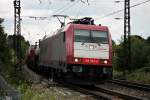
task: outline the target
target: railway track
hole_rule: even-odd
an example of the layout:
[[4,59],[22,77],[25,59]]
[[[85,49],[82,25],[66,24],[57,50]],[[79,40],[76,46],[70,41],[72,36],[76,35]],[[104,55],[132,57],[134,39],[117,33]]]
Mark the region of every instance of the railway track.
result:
[[131,95],[125,94],[115,91],[108,89],[106,89],[102,87],[96,87],[98,91],[111,95],[113,97],[110,99],[117,98],[115,99],[119,98],[117,99],[130,100],[144,100],[142,98],[133,96]]
[[109,80],[108,82],[116,84],[123,86],[125,86],[131,88],[140,90],[150,92],[150,85],[146,84],[134,83],[136,82],[131,82],[124,80],[119,80],[115,79],[113,80]]
[[[96,99],[97,100],[145,100],[139,97],[136,97],[131,95],[120,93],[116,91],[112,90],[97,86],[86,86],[80,85],[82,86],[78,85],[74,85],[67,83],[62,83],[64,84],[60,83],[61,84],[57,83],[58,84],[54,86],[63,87],[65,87],[71,90],[77,91],[81,93],[86,95],[86,96],[90,98],[90,99],[87,100],[93,100],[92,98],[96,98],[94,100]],[[51,86],[48,81],[45,81],[45,84],[49,84]]]
[[89,95],[93,97],[97,100],[145,100],[139,97],[137,97],[130,95],[121,93],[114,91],[112,91],[112,90],[97,86],[89,86],[91,87],[87,86],[84,86],[70,85],[70,84],[66,86],[68,87],[82,93]]
[[[95,98],[94,100],[96,99],[97,100],[146,100],[148,99],[143,99],[142,97],[129,94],[123,93],[122,91],[122,94],[120,90],[120,92],[115,90],[112,90],[106,87],[100,86],[98,85],[90,87],[92,86],[82,86],[74,85],[67,83],[58,83],[57,85],[55,84],[50,84],[48,83],[52,83],[47,80],[49,79],[45,79],[48,81],[44,81],[41,83],[46,84],[48,84],[50,87],[54,85],[54,86],[69,88],[70,90],[74,90],[86,95],[87,97],[91,98]],[[118,86],[119,82],[116,80],[112,80],[108,82],[109,84],[109,82],[113,83],[113,82],[117,81],[116,83]],[[89,100],[93,100],[94,99],[87,99]]]

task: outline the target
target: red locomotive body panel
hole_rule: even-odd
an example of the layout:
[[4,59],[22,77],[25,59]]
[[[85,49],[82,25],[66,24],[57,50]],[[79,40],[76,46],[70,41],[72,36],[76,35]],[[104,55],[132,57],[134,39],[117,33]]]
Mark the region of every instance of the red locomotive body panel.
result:
[[[65,43],[63,44],[58,44],[62,42],[63,41],[58,41],[61,40],[61,34],[59,33],[51,37],[45,39],[39,44],[43,45],[40,47],[40,50],[42,57],[43,55],[42,53],[44,52],[44,58],[41,58],[42,63],[46,65],[52,65],[52,63],[58,63],[73,64],[77,64],[94,65],[106,66],[111,67],[112,65],[112,47],[111,36],[109,32],[107,27],[105,26],[88,25],[76,24],[69,24],[66,28],[62,29],[61,32],[65,32]],[[98,59],[99,61],[96,63],[90,63],[94,60],[92,59],[96,59],[98,58],[86,58],[88,57],[79,58],[80,62],[75,62],[75,58],[77,58],[79,57],[75,57],[74,54],[74,41],[75,43],[74,36],[74,30],[77,30],[75,29],[88,30],[104,31],[108,32],[108,38],[109,52],[109,58],[107,59]],[[61,45],[65,45],[65,56],[62,57],[61,50],[62,50]],[[57,59],[53,59],[55,52],[56,51],[57,51],[57,55],[59,52]],[[108,62],[107,65],[101,62],[105,60],[109,61]],[[89,59],[89,64],[87,61],[85,64],[85,59]],[[58,46],[57,47],[56,49],[56,46],[54,50],[54,45]],[[98,51],[101,52],[101,50]],[[58,43],[56,43],[57,41]],[[57,48],[58,50],[56,50]],[[63,58],[64,57],[66,58]]]
[[67,62],[68,64],[72,64],[74,62],[72,62],[74,57],[73,54],[74,56],[73,51],[73,27],[71,24],[66,31],[66,50]]
[[66,52],[67,56],[67,63],[70,64],[78,64],[93,65],[100,65],[108,67],[112,67],[112,44],[110,32],[108,35],[109,51],[109,59],[101,59],[104,60],[108,60],[108,64],[105,64],[100,61],[102,60],[99,60],[99,63],[86,63],[85,64],[84,59],[81,58],[80,60],[84,60],[80,62],[75,62],[74,59],[75,58],[74,55],[74,31],[75,29],[90,30],[106,31],[107,31],[109,32],[107,27],[105,26],[88,25],[77,24],[71,24],[67,30],[66,31],[66,48],[67,52],[66,50],[67,54]]

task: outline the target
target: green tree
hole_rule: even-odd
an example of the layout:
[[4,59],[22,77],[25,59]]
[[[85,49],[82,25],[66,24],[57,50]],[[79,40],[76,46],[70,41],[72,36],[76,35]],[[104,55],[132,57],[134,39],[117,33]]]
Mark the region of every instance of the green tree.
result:
[[[21,58],[24,59],[25,58],[26,50],[27,50],[29,46],[29,42],[25,40],[23,36],[18,37],[20,38],[21,42]],[[14,47],[13,40],[18,38],[17,37],[16,35],[9,35],[7,38],[7,40],[9,47],[13,49]]]
[[146,67],[150,67],[150,52],[149,54],[150,50],[150,38],[149,36],[146,40],[145,50],[144,48],[145,51],[144,51],[146,55],[145,57],[147,58],[145,65]]
[[2,27],[2,23],[4,20],[0,18],[0,74],[1,74],[6,77],[7,77],[11,74],[9,74],[13,68],[12,65],[12,56],[10,48],[8,47],[6,37],[7,39],[7,34],[4,33],[4,28]]
[[149,36],[146,41],[148,43],[149,43],[150,46],[150,36]]
[[132,70],[137,69],[143,67],[144,67],[144,65],[146,62],[146,57],[145,56],[147,55],[145,51],[144,53],[145,49],[145,41],[142,37],[135,35],[136,36],[132,36],[131,39],[131,55],[132,53],[131,58],[131,67],[130,65],[131,69]]
[[[0,18],[0,75],[1,75],[10,83],[14,85],[21,84],[19,83],[24,81],[24,79],[21,71],[16,70],[16,65],[15,67],[16,61],[15,63],[16,59],[15,61],[16,56],[14,51],[13,48],[13,39],[14,39],[17,37],[12,38],[14,37],[12,35],[6,36],[8,35],[4,33],[4,28],[2,26],[3,19]],[[24,37],[21,36],[20,39],[21,37],[22,45],[22,59],[25,57],[25,53],[27,48],[29,44],[29,42],[25,41]]]
[[7,44],[6,37],[7,39],[7,34],[4,33],[4,30],[1,24],[2,24],[3,20],[3,19],[0,18],[0,64],[5,64],[6,62],[6,64],[10,62],[11,60],[11,56],[9,48]]
[[[133,35],[135,36],[131,36],[131,63],[130,68],[127,68],[127,66],[125,66],[126,70],[128,70],[133,71],[133,70],[148,66],[150,65],[150,55],[149,50],[150,52],[149,38],[146,40],[141,37],[137,35]],[[123,66],[124,68],[124,46],[123,48],[124,42],[122,41],[120,41],[119,45],[117,45],[113,46],[113,49],[115,53],[115,56],[113,57],[114,59],[114,69],[122,71],[124,70]]]
[[123,63],[124,59],[122,58],[124,58],[123,53],[123,38],[121,38],[121,41],[120,39],[119,44],[116,44],[114,41],[113,46],[113,67],[115,70],[122,71],[123,69]]

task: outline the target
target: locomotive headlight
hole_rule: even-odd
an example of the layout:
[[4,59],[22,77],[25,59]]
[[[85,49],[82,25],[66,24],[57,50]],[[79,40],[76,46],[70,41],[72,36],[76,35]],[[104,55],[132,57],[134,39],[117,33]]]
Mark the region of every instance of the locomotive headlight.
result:
[[76,62],[80,61],[76,58],[73,60]]
[[94,46],[92,45],[89,46],[90,49],[94,49]]
[[104,64],[107,64],[109,62],[106,60],[104,60]]

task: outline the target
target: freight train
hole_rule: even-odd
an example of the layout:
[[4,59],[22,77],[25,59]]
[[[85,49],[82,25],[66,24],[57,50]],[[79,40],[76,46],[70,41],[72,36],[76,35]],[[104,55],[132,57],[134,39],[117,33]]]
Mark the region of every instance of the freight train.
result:
[[[112,42],[111,35],[107,26],[97,25],[95,25],[93,19],[88,17],[80,19],[79,19],[69,23],[61,28],[55,35],[40,40],[38,54],[37,54],[35,53],[30,56],[28,56],[27,62],[30,66],[32,62],[32,64],[35,69],[48,68],[50,77],[52,77],[55,79],[60,79],[71,82],[79,84],[87,84],[99,82],[107,79],[111,79],[112,77]],[[34,55],[36,55],[36,57],[33,61]],[[38,59],[37,60],[37,55],[38,55]],[[32,58],[32,61],[29,60]],[[35,52],[37,52],[36,50],[35,48]],[[27,54],[30,55],[30,53]]]

